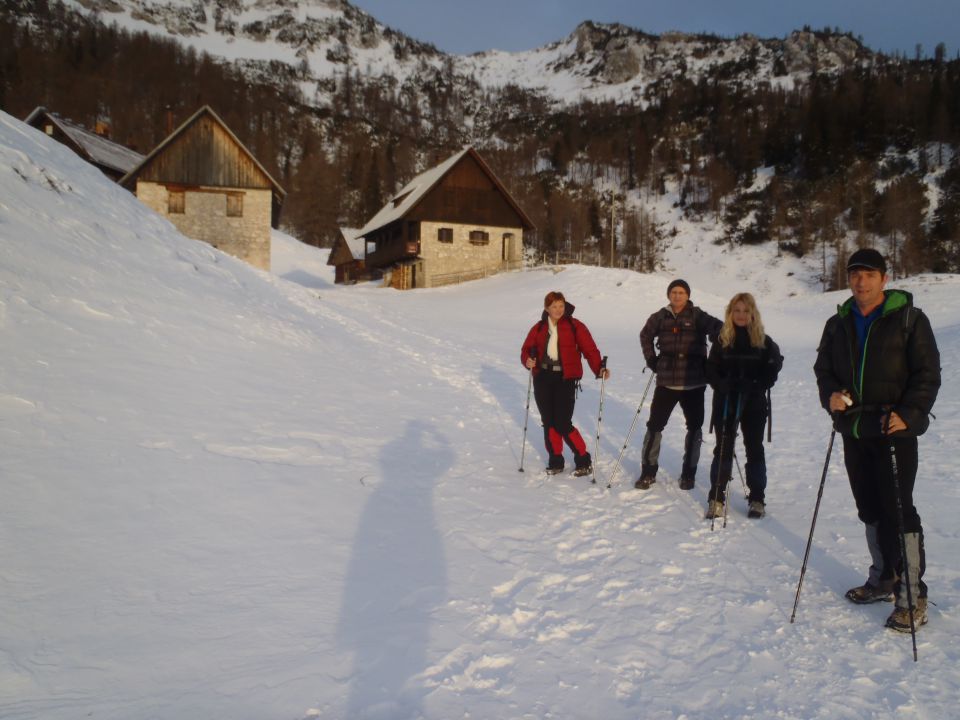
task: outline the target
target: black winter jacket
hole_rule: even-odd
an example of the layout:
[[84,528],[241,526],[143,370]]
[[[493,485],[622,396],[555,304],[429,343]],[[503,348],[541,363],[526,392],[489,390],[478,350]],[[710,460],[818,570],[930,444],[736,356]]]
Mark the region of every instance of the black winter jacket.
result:
[[[837,416],[836,428],[843,434],[859,438],[882,436],[881,417],[889,406],[902,418],[908,428],[901,435],[920,436],[929,426],[929,414],[935,401],[941,381],[939,352],[929,320],[923,312],[913,306],[911,293],[898,290],[887,290],[880,317],[870,325],[862,356],[859,352],[853,314],[853,298],[848,299],[826,323],[814,367],[822,406],[829,411],[830,396],[834,392],[849,391],[855,405]],[[855,368],[862,368],[862,374],[855,373]]]
[[692,388],[704,386],[707,382],[704,367],[707,355],[706,341],[708,337],[714,343],[722,325],[721,321],[688,302],[679,315],[675,315],[668,306],[650,315],[639,335],[643,354],[648,366],[654,368],[657,374],[657,385],[665,387]]
[[[706,365],[706,375],[709,383],[714,390],[712,408],[711,425],[719,427],[723,414],[724,404],[728,396],[734,403],[739,396],[741,400],[741,417],[746,418],[754,415],[765,418],[767,410],[764,393],[776,383],[783,361],[779,346],[767,335],[763,348],[752,347],[747,329],[736,327],[734,342],[731,347],[723,347],[719,341],[712,344]],[[727,411],[732,415],[736,410],[730,406]]]

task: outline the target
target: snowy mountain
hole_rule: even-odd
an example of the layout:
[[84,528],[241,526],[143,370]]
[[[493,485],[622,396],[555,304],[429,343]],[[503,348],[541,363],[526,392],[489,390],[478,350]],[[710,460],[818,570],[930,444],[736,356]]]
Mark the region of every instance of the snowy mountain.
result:
[[807,79],[813,70],[827,74],[874,60],[874,54],[848,35],[797,31],[784,39],[762,39],[748,35],[732,39],[675,33],[656,36],[618,24],[607,25],[584,22],[566,38],[540,48],[514,53],[494,51],[467,56],[449,55],[382,25],[369,15],[343,0],[67,0],[68,7],[99,13],[100,19],[138,30],[177,37],[182,42],[220,57],[241,62],[257,77],[271,77],[278,61],[298,76],[307,97],[329,95],[330,81],[356,71],[396,88],[409,82],[421,87],[437,81],[438,73],[462,86],[462,91],[477,94],[511,85],[541,95],[558,106],[585,100],[642,104],[681,77],[696,83],[705,78],[748,87],[763,83],[789,88]]
[[[767,329],[786,353],[786,367],[774,391],[774,443],[768,447],[768,517],[749,521],[735,478],[728,526],[711,532],[703,518],[705,469],[691,494],[676,489],[684,428],[676,416],[665,433],[661,481],[648,493],[631,489],[640,462],[636,435],[625,452],[622,473],[610,492],[603,489],[646,384],[635,337],[644,317],[662,304],[670,276],[576,266],[530,270],[447,288],[400,293],[368,285],[335,287],[323,253],[277,234],[272,276],[185,237],[64,147],[0,113],[0,478],[0,648],[0,716],[6,719],[387,718],[947,718],[960,703],[960,623],[953,594],[960,585],[957,466],[950,444],[960,431],[960,277],[923,275],[905,284],[933,320],[944,359],[944,383],[931,430],[922,441],[917,497],[927,533],[931,620],[918,634],[920,663],[912,663],[909,638],[882,628],[888,608],[847,604],[842,591],[863,580],[867,557],[838,452],[832,460],[796,624],[789,619],[829,433],[810,370],[822,323],[845,293],[819,294],[775,281],[764,249],[737,253],[702,242],[695,260],[673,257],[675,274],[692,280],[694,301],[716,314],[734,290],[756,290]],[[527,377],[518,360],[520,339],[539,315],[544,292],[559,288],[572,300],[610,361],[597,463],[600,488],[568,475],[545,478],[535,409],[525,450],[521,449]],[[586,379],[574,418],[593,447],[600,387]]]

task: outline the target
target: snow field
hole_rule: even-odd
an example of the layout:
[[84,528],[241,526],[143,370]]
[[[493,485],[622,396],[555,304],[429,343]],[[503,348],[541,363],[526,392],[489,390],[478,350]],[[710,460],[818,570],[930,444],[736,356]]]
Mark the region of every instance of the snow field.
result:
[[[882,628],[889,606],[852,606],[841,593],[864,578],[866,554],[837,447],[830,468],[796,623],[789,619],[829,434],[810,368],[822,324],[845,293],[817,294],[799,262],[782,284],[767,248],[736,253],[682,234],[667,258],[674,273],[691,281],[694,301],[716,315],[737,289],[755,290],[768,329],[788,358],[774,394],[774,443],[768,446],[768,516],[748,521],[738,477],[731,487],[728,526],[703,521],[712,438],[705,439],[697,487],[689,494],[676,487],[684,429],[678,410],[665,433],[659,481],[649,492],[633,490],[649,396],[612,489],[604,488],[646,385],[636,333],[660,304],[671,276],[582,267],[522,271],[454,287],[401,293],[368,285],[335,288],[324,254],[277,233],[272,275],[187,239],[57,144],[0,114],[0,478],[0,649],[0,716],[7,718],[451,718],[944,718],[960,700],[958,627],[952,594],[960,585],[952,439],[958,435],[959,292],[956,277],[924,276],[901,283],[932,318],[943,356],[944,384],[930,431],[922,441],[917,497],[926,532],[932,619],[918,634],[920,663],[912,663],[909,638]],[[552,288],[564,291],[610,361],[597,470],[599,487],[568,474],[547,478],[536,408],[531,408],[523,475],[518,472],[528,376],[519,364],[519,345]],[[593,452],[600,383],[587,377],[574,419]]]

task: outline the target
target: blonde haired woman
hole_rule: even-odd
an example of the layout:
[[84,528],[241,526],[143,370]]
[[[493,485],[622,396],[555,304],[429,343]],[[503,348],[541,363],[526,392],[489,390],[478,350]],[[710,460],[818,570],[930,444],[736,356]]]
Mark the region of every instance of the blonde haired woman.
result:
[[765,332],[755,300],[750,293],[738,293],[728,303],[718,341],[712,345],[706,364],[707,379],[714,391],[711,422],[717,436],[710,473],[711,484],[706,515],[708,519],[723,515],[726,498],[726,488],[730,479],[737,431],[742,431],[746,458],[746,482],[749,490],[748,517],[761,518],[765,512],[766,467],[763,443],[763,433],[768,413],[765,394],[776,382],[783,360],[778,346]]

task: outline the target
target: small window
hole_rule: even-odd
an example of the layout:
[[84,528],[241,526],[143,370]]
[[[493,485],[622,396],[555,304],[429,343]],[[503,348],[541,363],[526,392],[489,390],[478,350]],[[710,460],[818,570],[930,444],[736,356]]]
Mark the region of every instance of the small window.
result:
[[172,190],[168,192],[168,214],[185,214],[185,192]]
[[453,228],[438,228],[438,241],[445,243],[453,243]]
[[232,193],[226,195],[226,213],[227,217],[243,217],[243,194],[236,193]]
[[471,244],[478,245],[485,245],[489,244],[489,233],[485,231],[475,230],[470,232],[469,239]]
[[49,136],[53,136],[54,131],[54,127],[52,124],[48,123],[44,126],[45,133]]

